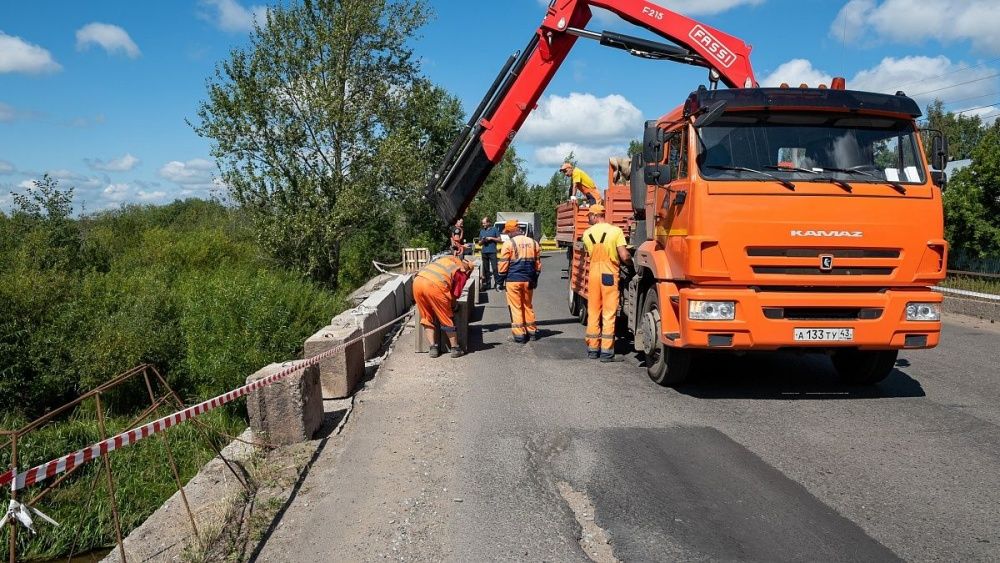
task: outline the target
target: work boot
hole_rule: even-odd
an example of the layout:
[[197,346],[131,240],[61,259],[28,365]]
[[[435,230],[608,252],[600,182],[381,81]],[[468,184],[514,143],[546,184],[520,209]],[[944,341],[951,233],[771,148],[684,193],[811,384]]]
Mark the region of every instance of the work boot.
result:
[[457,358],[461,357],[466,354],[465,353],[460,347],[456,347],[452,349],[450,354],[451,358]]
[[440,355],[440,351],[438,345],[431,345],[429,349],[429,354],[430,358],[438,358]]
[[538,332],[537,331],[529,334],[529,339],[531,340],[538,341],[540,337]]
[[587,354],[588,359],[597,359],[600,357],[600,353],[596,351],[588,351],[588,356]]
[[613,352],[609,354],[601,353],[600,356],[600,363],[609,363],[616,362],[616,357]]

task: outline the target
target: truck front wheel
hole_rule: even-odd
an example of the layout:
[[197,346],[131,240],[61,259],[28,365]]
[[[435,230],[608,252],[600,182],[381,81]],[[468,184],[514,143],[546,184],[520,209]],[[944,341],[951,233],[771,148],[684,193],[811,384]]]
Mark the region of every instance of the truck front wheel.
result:
[[893,371],[898,355],[898,350],[872,351],[865,351],[853,349],[843,349],[835,352],[832,357],[832,361],[838,374],[844,381],[855,384],[869,385],[878,383],[886,378]]
[[687,380],[690,374],[692,363],[692,351],[666,346],[659,337],[661,322],[657,291],[655,287],[648,290],[640,319],[641,327],[637,332],[641,334],[642,342],[637,346],[645,355],[645,359],[647,374],[657,384],[665,386],[671,386],[680,384]]

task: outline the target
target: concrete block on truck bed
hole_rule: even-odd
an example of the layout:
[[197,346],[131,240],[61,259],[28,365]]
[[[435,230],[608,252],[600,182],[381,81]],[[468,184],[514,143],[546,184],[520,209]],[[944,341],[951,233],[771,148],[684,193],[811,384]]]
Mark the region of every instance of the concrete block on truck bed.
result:
[[[280,445],[285,445],[310,440],[322,424],[324,414],[318,367],[312,366],[290,375],[269,385],[252,392],[247,398],[247,405],[251,428],[257,433],[265,435],[268,442]],[[248,384],[279,372],[287,366],[277,363],[273,363],[247,378]]]
[[353,343],[362,333],[351,315],[342,315],[333,319],[331,325],[323,328],[306,340],[304,347],[305,358],[310,358],[337,347],[344,348],[318,364],[323,399],[348,397],[364,375],[365,363],[363,343],[360,339]]

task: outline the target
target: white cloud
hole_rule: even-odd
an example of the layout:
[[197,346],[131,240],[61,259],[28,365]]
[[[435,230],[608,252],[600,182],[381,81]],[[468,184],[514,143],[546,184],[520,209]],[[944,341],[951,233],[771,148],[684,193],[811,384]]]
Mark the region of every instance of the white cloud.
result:
[[8,35],[0,30],[0,73],[11,72],[20,72],[36,74],[57,71],[62,68],[52,57],[49,51],[39,46],[28,43],[19,37]]
[[104,161],[100,159],[84,159],[88,166],[93,170],[114,172],[129,171],[133,169],[140,161],[140,160],[129,153],[127,153],[121,157]]
[[850,0],[840,11],[830,28],[830,35],[838,39],[864,43],[871,39],[882,39],[902,43],[917,43],[927,39],[934,39],[943,43],[968,40],[976,49],[992,52],[1000,52],[1000,12],[996,0],[939,0],[932,2],[925,0]]
[[47,173],[48,175],[60,181],[64,188],[69,187],[73,187],[81,189],[92,189],[97,188],[106,183],[106,179],[91,177],[64,169],[48,170]]
[[105,115],[100,113],[90,117],[83,116],[74,118],[64,123],[70,127],[79,128],[84,128],[104,123],[106,119]]
[[772,86],[777,86],[785,82],[794,88],[804,83],[814,87],[820,84],[830,85],[832,76],[813,67],[811,61],[804,59],[792,59],[782,64],[774,71],[759,81],[760,85],[765,87]]
[[13,121],[17,117],[17,113],[14,108],[0,101],[0,123]]
[[134,59],[141,55],[139,48],[124,29],[115,25],[96,22],[92,22],[76,31],[76,44],[77,50],[86,50],[92,45],[97,45],[101,47],[109,54],[122,54]]
[[[893,93],[901,89],[915,99],[921,108],[938,97],[944,101],[974,98],[995,92],[1000,86],[1000,78],[995,77],[997,70],[986,66],[970,67],[960,63],[954,63],[942,54],[936,57],[912,56],[898,58],[886,57],[875,66],[858,72],[847,80],[847,88],[854,90]],[[807,59],[793,59],[783,64],[761,81],[762,86],[777,86],[783,81],[794,87],[803,82],[814,87],[821,83],[829,85],[832,78],[830,74],[813,66]],[[982,102],[966,106],[971,107],[987,102]]]
[[129,185],[124,183],[113,183],[107,185],[102,192],[104,198],[109,201],[120,202],[128,198],[130,189],[131,189]]
[[643,117],[641,111],[623,96],[614,94],[601,98],[585,93],[572,93],[566,97],[551,95],[541,99],[537,109],[530,114],[520,131],[519,140],[530,143],[543,143],[560,141],[566,139],[583,139],[591,143],[600,143],[630,138],[643,128]]
[[29,180],[24,180],[17,184],[17,187],[23,189],[33,188],[35,187],[34,180],[32,179],[27,179]]
[[159,171],[159,175],[166,180],[185,186],[189,190],[197,190],[201,189],[208,190],[213,189],[216,185],[212,176],[216,169],[214,162],[204,159],[194,159],[183,162],[179,161],[171,161],[163,165]]
[[266,21],[267,6],[257,5],[246,8],[235,0],[202,0],[201,4],[212,9],[215,14],[201,14],[203,18],[213,22],[218,27],[224,31],[231,32],[247,32],[253,30],[255,23],[262,24]]
[[16,172],[16,168],[9,161],[0,160],[0,175],[7,175]]
[[142,190],[138,190],[137,195],[138,199],[142,201],[160,201],[164,199],[167,195],[165,191],[159,191],[147,192]]

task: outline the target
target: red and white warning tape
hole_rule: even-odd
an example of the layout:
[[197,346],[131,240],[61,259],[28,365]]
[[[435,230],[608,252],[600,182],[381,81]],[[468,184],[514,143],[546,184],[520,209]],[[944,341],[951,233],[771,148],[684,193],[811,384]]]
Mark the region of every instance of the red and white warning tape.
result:
[[0,488],[11,482],[11,490],[16,491],[35,484],[88,462],[102,455],[127,446],[198,416],[282,379],[333,356],[348,346],[389,327],[410,314],[406,313],[370,331],[315,356],[295,362],[276,373],[250,383],[231,391],[97,443],[85,448],[19,473],[12,469],[0,474]]

